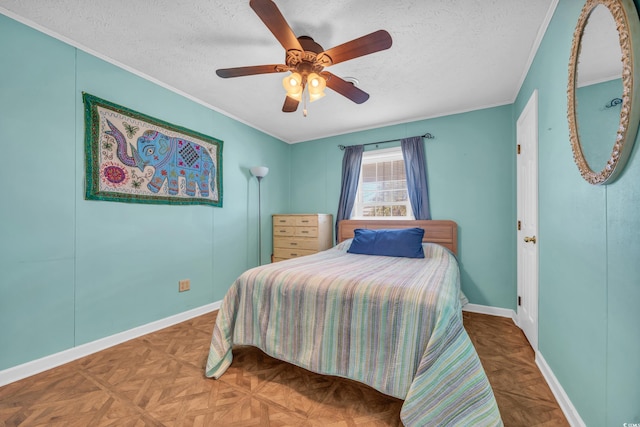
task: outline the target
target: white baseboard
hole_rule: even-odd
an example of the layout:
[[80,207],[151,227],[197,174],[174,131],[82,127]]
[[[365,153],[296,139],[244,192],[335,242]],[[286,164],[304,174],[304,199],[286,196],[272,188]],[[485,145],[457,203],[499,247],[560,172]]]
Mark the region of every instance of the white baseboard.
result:
[[494,316],[511,318],[517,326],[516,315],[515,310],[496,307],[488,306],[469,303],[464,305],[461,309],[464,311],[482,314],[492,315]]
[[219,309],[221,301],[212,303],[196,308],[125,331],[50,355],[42,358],[0,371],[0,387],[56,367],[127,341],[159,330],[207,313]]
[[540,352],[536,351],[535,356],[535,361],[555,397],[567,420],[572,427],[586,427],[586,425],[573,405],[568,396],[553,373],[551,369]]

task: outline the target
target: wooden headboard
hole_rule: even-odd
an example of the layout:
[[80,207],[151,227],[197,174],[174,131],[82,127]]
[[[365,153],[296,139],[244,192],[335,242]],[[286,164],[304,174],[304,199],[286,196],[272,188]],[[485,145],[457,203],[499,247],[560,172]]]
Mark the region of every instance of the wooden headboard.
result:
[[423,242],[430,242],[439,244],[449,249],[455,254],[457,254],[457,225],[454,221],[448,220],[341,220],[339,224],[337,240],[341,242],[347,239],[354,237],[354,230],[358,228],[371,229],[392,229],[418,227],[425,230]]

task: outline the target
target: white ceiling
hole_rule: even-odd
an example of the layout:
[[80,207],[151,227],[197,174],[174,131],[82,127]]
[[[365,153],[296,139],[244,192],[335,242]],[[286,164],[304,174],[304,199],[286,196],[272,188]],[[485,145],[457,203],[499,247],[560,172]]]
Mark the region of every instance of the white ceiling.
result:
[[331,66],[327,70],[341,77],[356,77],[361,89],[370,94],[370,100],[359,105],[328,89],[325,98],[308,105],[308,117],[303,117],[301,107],[294,113],[283,113],[284,91],[281,84],[283,73],[223,79],[214,74],[217,68],[284,63],[284,49],[249,6],[249,1],[215,0],[0,0],[0,12],[162,84],[279,139],[291,143],[511,103],[515,98],[558,0],[326,0],[322,1],[274,0],[297,37],[306,34],[327,49],[380,29],[387,30],[394,41],[390,49]]

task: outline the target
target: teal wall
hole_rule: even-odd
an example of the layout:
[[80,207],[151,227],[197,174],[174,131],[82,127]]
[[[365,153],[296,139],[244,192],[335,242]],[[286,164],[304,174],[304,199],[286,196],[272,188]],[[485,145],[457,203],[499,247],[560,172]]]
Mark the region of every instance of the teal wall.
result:
[[[4,163],[0,170],[0,181],[3,185],[0,213],[0,366],[1,370],[220,300],[232,282],[243,271],[258,264],[257,236],[257,181],[247,169],[258,164],[272,168],[262,185],[263,257],[267,263],[271,245],[270,214],[289,210],[290,146],[164,88],[12,20],[0,14],[0,141]],[[223,140],[223,207],[147,205],[84,200],[84,144],[83,91],[157,118]],[[191,291],[178,294],[178,279],[191,279]]]
[[[516,294],[515,199],[515,144],[513,134],[512,106],[498,107],[349,134],[296,144],[292,148],[292,176],[296,176],[291,185],[291,207],[294,212],[321,212],[336,215],[340,189],[342,152],[337,146],[381,141],[431,133],[436,139],[424,139],[432,219],[452,219],[459,225],[459,257],[462,275],[462,287],[470,302],[490,306],[515,309]],[[384,143],[380,148],[392,146]]]
[[584,2],[561,0],[514,105],[514,121],[518,117],[534,89],[539,89],[539,242],[540,259],[539,308],[539,350],[547,362],[586,424],[590,426],[621,426],[625,423],[640,422],[640,298],[640,242],[637,231],[640,227],[640,160],[638,156],[638,141],[625,171],[613,184],[606,186],[593,186],[583,181],[573,160],[567,122],[567,74],[573,31]]

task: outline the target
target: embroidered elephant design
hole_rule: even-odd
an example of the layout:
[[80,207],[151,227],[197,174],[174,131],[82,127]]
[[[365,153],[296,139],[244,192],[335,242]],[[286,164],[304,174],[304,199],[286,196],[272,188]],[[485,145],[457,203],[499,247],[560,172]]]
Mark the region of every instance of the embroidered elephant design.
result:
[[146,166],[151,166],[155,169],[154,174],[147,185],[148,189],[154,193],[158,193],[164,184],[165,179],[168,183],[168,194],[173,195],[179,194],[179,177],[185,178],[186,195],[191,196],[196,196],[196,185],[199,189],[202,197],[208,197],[210,190],[214,188],[215,166],[209,153],[203,146],[181,138],[171,137],[157,131],[147,130],[137,139],[137,148],[130,144],[132,156],[128,155],[125,136],[107,119],[110,130],[104,133],[112,136],[117,142],[117,156],[122,163],[130,167],[138,167],[142,172]]

